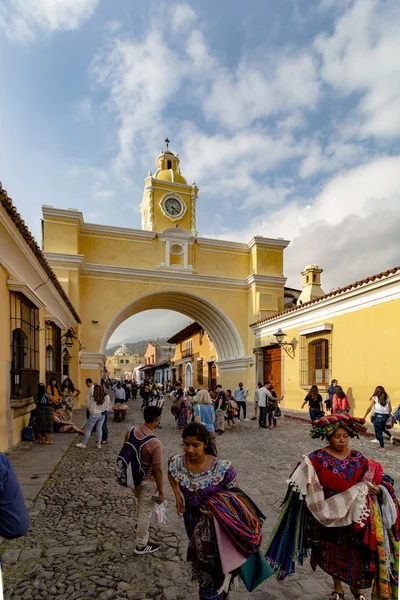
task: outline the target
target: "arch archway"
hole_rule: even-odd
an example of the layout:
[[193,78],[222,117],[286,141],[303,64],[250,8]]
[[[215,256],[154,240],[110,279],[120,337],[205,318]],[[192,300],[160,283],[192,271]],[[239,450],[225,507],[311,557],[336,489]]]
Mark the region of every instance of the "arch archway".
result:
[[187,363],[185,371],[185,385],[186,389],[193,386],[193,371],[191,363]]
[[244,357],[245,353],[243,343],[236,328],[232,322],[216,305],[205,299],[196,295],[178,291],[161,291],[150,293],[140,297],[127,304],[117,313],[108,326],[102,339],[99,352],[103,354],[110,338],[116,328],[128,318],[140,312],[155,309],[166,309],[182,313],[200,324],[209,334],[215,345],[218,355],[219,361],[225,361]]

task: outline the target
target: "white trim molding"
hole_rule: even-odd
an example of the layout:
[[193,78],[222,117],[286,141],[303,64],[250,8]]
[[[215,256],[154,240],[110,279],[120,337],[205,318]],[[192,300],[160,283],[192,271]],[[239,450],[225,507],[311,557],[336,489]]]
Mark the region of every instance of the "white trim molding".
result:
[[46,321],[50,321],[52,322],[58,327],[62,330],[65,329],[67,329],[67,325],[61,321],[58,317],[51,315],[49,315],[45,314],[44,317],[45,323]]
[[19,281],[12,280],[8,279],[7,282],[7,286],[10,292],[14,292],[23,294],[26,298],[32,302],[38,309],[47,307],[42,301],[36,294],[26,283]]
[[79,354],[79,360],[81,369],[96,369],[100,370],[104,368],[106,361],[106,355],[102,353],[89,353],[80,351]]
[[253,356],[240,356],[242,357],[237,357],[222,359],[217,361],[217,365],[220,373],[241,372],[245,372],[249,366],[253,366],[255,361]]
[[321,323],[323,324],[316,325],[302,329],[298,330],[299,335],[304,336],[316,333],[327,331],[332,331],[333,327],[333,325],[328,323]]

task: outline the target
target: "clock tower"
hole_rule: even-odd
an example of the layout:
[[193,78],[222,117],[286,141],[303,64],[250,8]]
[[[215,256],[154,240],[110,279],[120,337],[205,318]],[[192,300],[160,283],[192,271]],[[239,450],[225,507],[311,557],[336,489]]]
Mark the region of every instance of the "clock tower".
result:
[[198,194],[198,189],[195,182],[188,186],[186,179],[182,176],[179,166],[180,162],[178,155],[173,153],[169,149],[169,142],[168,137],[166,141],[167,146],[166,150],[161,151],[156,161],[156,174],[149,173],[145,181],[145,187],[142,202],[140,206],[142,217],[142,229],[148,231],[162,232],[168,228],[177,226],[189,232],[193,237],[197,237],[196,224],[196,202]]

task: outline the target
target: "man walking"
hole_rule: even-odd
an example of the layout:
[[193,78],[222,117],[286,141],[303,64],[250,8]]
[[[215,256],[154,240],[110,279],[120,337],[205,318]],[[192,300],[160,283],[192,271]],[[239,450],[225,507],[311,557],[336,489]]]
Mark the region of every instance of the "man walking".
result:
[[[160,422],[161,410],[158,406],[146,406],[144,409],[144,424],[134,430],[135,436],[139,439],[144,439],[149,438],[149,440],[141,446],[141,463],[142,467],[145,471],[145,475],[143,480],[138,487],[134,489],[134,493],[136,501],[136,546],[134,552],[137,554],[148,554],[153,553],[160,549],[160,545],[149,542],[149,527],[155,503],[162,503],[164,500],[164,494],[162,464],[162,448],[160,440],[157,437],[155,432]],[[129,439],[131,431],[130,429],[125,436],[125,442]],[[158,493],[158,499],[154,499],[155,493]]]
[[258,381],[257,386],[257,387],[255,391],[254,400],[254,415],[252,418],[252,420],[257,420],[258,416],[259,405],[258,407],[259,397],[258,392],[261,387],[262,387],[262,383]]
[[244,383],[240,382],[234,392],[234,398],[238,405],[238,421],[240,421],[240,413],[242,408],[243,413],[244,421],[250,420],[246,418],[246,399],[248,395],[248,390],[244,390],[243,388],[243,384]]
[[266,382],[263,387],[259,388],[258,393],[259,418],[259,427],[267,430],[267,419],[268,403],[270,399],[274,400],[269,388],[270,386],[270,382]]

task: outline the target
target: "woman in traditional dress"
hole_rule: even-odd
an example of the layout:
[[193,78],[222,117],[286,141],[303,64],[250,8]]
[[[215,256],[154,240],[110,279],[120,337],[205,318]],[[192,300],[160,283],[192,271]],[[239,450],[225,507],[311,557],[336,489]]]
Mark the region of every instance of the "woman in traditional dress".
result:
[[46,443],[44,444],[49,445],[53,443],[50,438],[50,435],[53,431],[53,419],[54,409],[53,407],[56,402],[55,398],[48,393],[46,391],[45,385],[41,383],[42,384],[38,384],[38,390],[35,399],[36,408],[35,411],[35,431],[37,435],[39,444]]
[[317,566],[333,577],[333,589],[329,600],[342,600],[344,596],[343,582],[348,584],[355,599],[366,600],[363,590],[373,586],[372,600],[394,600],[398,593],[398,572],[400,527],[400,511],[393,487],[393,481],[384,473],[381,465],[364,457],[358,450],[348,448],[349,439],[366,431],[365,420],[345,415],[329,415],[314,422],[311,434],[313,438],[327,439],[328,445],[304,457],[289,479],[289,486],[281,514],[269,541],[266,556],[269,563],[274,569],[279,581],[295,571],[295,557],[300,565],[311,549],[310,563],[314,571]]
[[[211,443],[210,436],[205,426],[199,423],[190,423],[183,432],[183,442],[184,454],[172,456],[169,460],[168,477],[176,499],[176,509],[179,516],[183,517],[188,540],[192,540],[195,529],[202,516],[202,502],[216,492],[235,487],[236,483],[236,472],[230,462],[216,457],[215,446]],[[214,599],[219,600],[226,598],[226,592],[218,593],[218,589],[223,585],[224,577],[215,541],[215,532],[208,530],[205,534],[209,545],[208,560],[208,567],[206,572],[200,556],[196,554],[196,550],[189,542],[188,559],[192,565],[192,578],[198,582],[200,587],[199,594],[200,600]]]
[[74,406],[75,400],[80,394],[81,392],[75,387],[70,378],[67,377],[63,382],[61,386],[61,390],[63,410],[65,420],[72,421],[72,411]]

